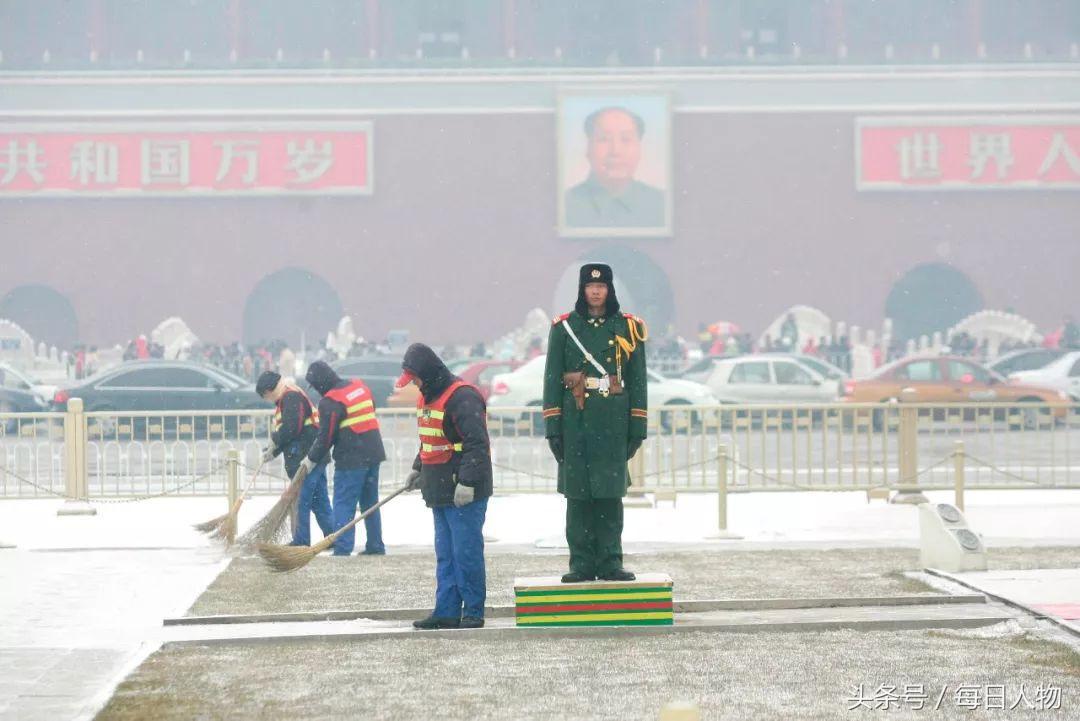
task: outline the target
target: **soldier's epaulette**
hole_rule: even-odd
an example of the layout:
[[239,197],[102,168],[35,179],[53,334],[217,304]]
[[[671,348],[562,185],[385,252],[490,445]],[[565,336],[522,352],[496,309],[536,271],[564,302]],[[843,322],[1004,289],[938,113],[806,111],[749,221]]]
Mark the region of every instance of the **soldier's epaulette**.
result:
[[644,324],[644,320],[641,318],[633,314],[624,312],[623,315],[625,318],[633,320],[638,323]]
[[552,325],[557,325],[568,319],[571,313],[566,313],[562,315],[554,317],[552,321]]

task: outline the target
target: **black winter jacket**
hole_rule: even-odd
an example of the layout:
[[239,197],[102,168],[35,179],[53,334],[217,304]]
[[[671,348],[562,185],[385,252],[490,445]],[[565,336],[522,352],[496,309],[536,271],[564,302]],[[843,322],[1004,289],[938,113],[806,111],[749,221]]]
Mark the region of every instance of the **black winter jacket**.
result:
[[[465,386],[455,391],[446,403],[443,429],[450,444],[462,443],[462,452],[455,452],[447,464],[423,466],[419,453],[414,460],[413,469],[421,472],[422,493],[426,504],[431,507],[452,505],[455,486],[459,483],[474,488],[476,500],[491,496],[493,492],[493,478],[485,401],[476,389]],[[422,380],[421,392],[426,402],[434,401],[458,378],[452,374],[432,350],[422,344],[413,344],[406,353],[402,367]]]
[[285,469],[290,478],[294,475],[302,459],[309,451],[317,435],[318,427],[313,425],[305,425],[305,421],[310,417],[312,406],[301,391],[287,391],[280,400],[281,418],[281,427],[271,433],[271,442],[275,448],[275,455],[284,453]]
[[334,388],[348,387],[349,382],[340,378],[326,363],[317,360],[308,370],[306,378],[315,390],[324,396],[319,402],[318,408],[320,420],[319,432],[308,454],[309,459],[316,463],[323,462],[332,446],[332,457],[336,468],[347,470],[379,464],[387,459],[380,431],[376,429],[358,434],[347,428],[339,430],[339,425],[348,413],[345,405],[326,397],[325,393]]

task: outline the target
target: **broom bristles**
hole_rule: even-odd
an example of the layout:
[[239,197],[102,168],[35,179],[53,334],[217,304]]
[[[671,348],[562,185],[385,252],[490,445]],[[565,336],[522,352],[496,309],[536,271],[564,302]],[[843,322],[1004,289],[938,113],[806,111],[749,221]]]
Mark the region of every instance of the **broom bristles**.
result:
[[[299,486],[295,479],[270,510],[241,537],[241,543],[250,544],[271,543],[283,536],[285,521],[289,518],[291,506],[295,503]],[[303,483],[303,478],[298,476],[299,482]]]
[[[227,513],[204,522],[192,526],[198,531],[210,535],[214,538],[225,538],[228,546],[235,540],[237,516],[240,507],[246,495],[254,483],[265,462],[263,460],[255,470],[243,491]],[[232,526],[231,531],[224,525],[230,522]]]
[[279,572],[287,572],[299,569],[306,565],[316,556],[330,547],[341,534],[336,532],[325,537],[312,546],[293,546],[263,543],[258,544],[258,552],[267,563],[272,571]]
[[193,524],[193,528],[201,533],[210,534],[215,533],[228,516],[228,514],[224,514],[208,521],[196,524]]
[[404,486],[375,504],[366,511],[356,516],[349,522],[334,532],[326,536],[313,546],[288,546],[269,543],[257,543],[257,550],[272,570],[276,572],[286,572],[296,570],[307,564],[317,555],[331,546],[338,538],[377,511],[389,501],[407,490]]
[[311,546],[290,546],[260,543],[257,550],[273,572],[287,572],[299,569],[308,563],[316,555],[316,551]]

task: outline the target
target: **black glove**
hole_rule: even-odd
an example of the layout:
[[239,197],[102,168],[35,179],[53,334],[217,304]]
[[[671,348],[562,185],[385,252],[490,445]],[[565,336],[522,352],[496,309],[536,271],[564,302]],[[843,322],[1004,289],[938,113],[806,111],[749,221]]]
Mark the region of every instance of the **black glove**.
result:
[[552,455],[558,463],[562,463],[564,458],[564,452],[562,438],[557,436],[547,438]]
[[642,445],[642,439],[629,439],[627,447],[627,460],[631,459],[636,453]]

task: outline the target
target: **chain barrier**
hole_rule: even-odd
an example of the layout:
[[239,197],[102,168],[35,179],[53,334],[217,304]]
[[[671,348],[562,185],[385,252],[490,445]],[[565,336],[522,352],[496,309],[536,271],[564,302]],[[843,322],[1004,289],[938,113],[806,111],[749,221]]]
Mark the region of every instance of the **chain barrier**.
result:
[[18,474],[3,466],[0,471],[4,476],[11,475],[16,481],[30,486],[36,489],[60,498],[67,498],[66,494],[62,492],[58,492],[49,487],[45,487]]
[[[689,469],[716,462],[719,460],[720,456],[718,455],[713,457],[691,463],[677,468],[648,472],[638,477],[641,479],[663,476],[689,470]],[[557,477],[547,475],[539,472],[519,469],[492,461],[493,467],[519,474],[539,478],[544,480],[557,481]]]
[[[142,501],[174,494],[193,486],[216,475],[220,468],[195,478],[178,486],[156,493],[139,496],[120,498],[104,498],[96,497],[85,499],[90,504],[122,504]],[[34,482],[5,467],[0,469],[0,473],[11,476],[17,481],[61,499],[70,499],[65,492],[59,492]]]
[[982,460],[965,452],[964,451],[963,456],[966,460],[970,460],[977,465],[984,467],[992,471],[1021,482],[1043,487],[1049,487],[1044,484],[1036,480],[1028,479],[999,467],[991,463]]
[[88,498],[86,501],[92,505],[100,503],[107,504],[123,504],[143,501],[174,494],[193,486],[216,475],[220,469],[205,474],[173,488],[164,490],[158,493],[151,494],[126,498]]

